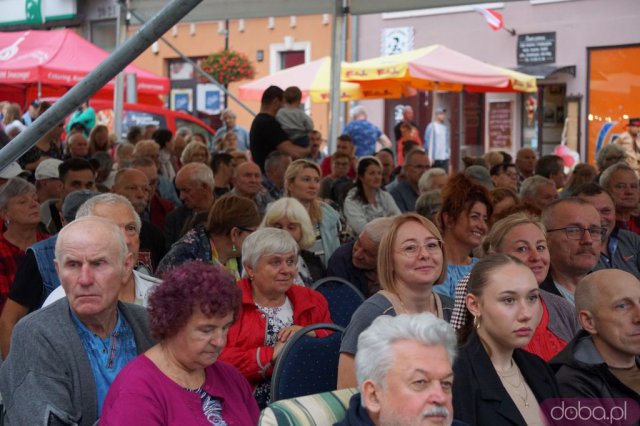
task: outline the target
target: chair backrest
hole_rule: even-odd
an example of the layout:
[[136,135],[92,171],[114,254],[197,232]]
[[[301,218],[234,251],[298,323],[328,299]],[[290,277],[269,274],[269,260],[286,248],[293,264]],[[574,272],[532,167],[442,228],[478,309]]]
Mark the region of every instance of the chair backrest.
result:
[[349,388],[338,390],[272,402],[266,409],[262,411],[259,422],[259,426],[327,426],[343,420],[347,412],[351,396],[357,392],[357,388]]
[[[334,390],[336,388],[339,352],[343,330],[340,326],[333,324],[321,323],[308,326],[300,330],[290,337],[277,358],[271,380],[271,401],[289,398]],[[322,338],[307,336],[307,333],[321,329],[335,331],[326,337]]]
[[311,288],[321,293],[327,301],[332,321],[340,326],[345,327],[349,324],[352,315],[355,311],[365,299],[364,295],[352,284],[343,278],[337,277],[326,277],[315,282]]

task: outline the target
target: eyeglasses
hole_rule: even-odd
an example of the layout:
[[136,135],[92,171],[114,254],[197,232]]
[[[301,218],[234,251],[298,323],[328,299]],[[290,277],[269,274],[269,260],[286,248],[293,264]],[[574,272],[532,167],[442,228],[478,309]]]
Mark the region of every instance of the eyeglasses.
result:
[[591,237],[595,240],[601,241],[604,239],[606,232],[606,228],[596,227],[584,228],[577,226],[567,226],[567,227],[552,229],[547,230],[547,233],[551,232],[560,231],[564,231],[568,239],[577,240],[581,240],[584,236],[585,232],[588,231]]
[[402,246],[397,251],[405,255],[406,257],[413,258],[417,257],[423,247],[430,254],[441,252],[443,244],[443,242],[439,240],[435,239],[430,239],[421,244],[412,242],[413,243],[408,243]]

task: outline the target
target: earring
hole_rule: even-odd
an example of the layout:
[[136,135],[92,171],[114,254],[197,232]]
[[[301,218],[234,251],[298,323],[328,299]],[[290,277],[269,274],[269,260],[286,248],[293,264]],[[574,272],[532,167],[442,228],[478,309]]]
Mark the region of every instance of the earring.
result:
[[478,315],[479,316],[474,316],[473,321],[473,325],[476,330],[480,328],[480,316]]
[[232,244],[232,252],[234,253],[236,252],[236,248],[235,244]]

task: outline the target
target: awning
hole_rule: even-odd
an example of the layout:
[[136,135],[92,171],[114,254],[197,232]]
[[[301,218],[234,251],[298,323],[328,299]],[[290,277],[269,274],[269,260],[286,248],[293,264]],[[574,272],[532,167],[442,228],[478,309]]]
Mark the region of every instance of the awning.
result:
[[515,68],[516,71],[536,77],[536,79],[541,80],[545,79],[553,75],[563,73],[568,74],[575,77],[576,73],[576,66],[574,65],[561,66],[549,65],[527,65]]

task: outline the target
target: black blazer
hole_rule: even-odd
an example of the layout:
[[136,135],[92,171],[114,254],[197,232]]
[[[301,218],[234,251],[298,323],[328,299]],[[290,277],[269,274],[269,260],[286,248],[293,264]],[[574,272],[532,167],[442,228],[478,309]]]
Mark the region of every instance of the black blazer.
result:
[[[503,425],[519,425],[526,426],[525,421],[504,387],[475,331],[469,338],[468,342],[459,350],[459,354],[454,366],[453,404],[454,408],[454,418],[472,425],[498,426]],[[549,366],[540,358],[523,350],[515,349],[513,358],[540,405],[546,398],[559,398],[559,389],[553,373]]]

